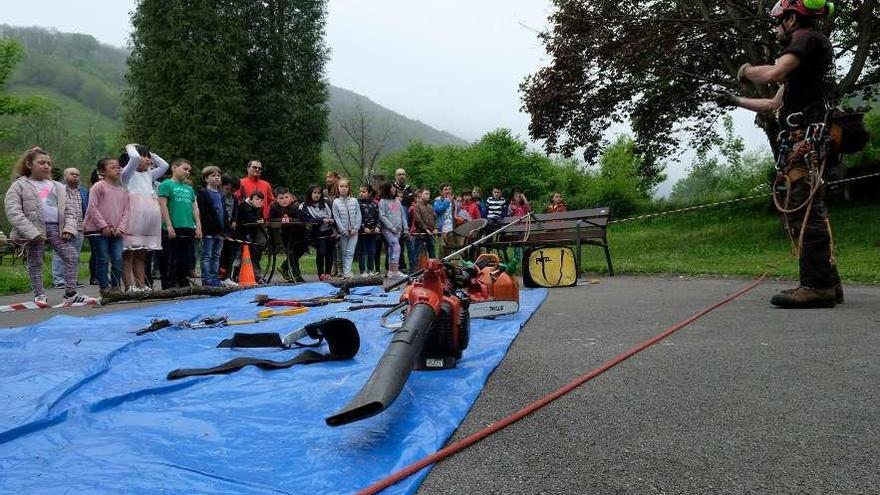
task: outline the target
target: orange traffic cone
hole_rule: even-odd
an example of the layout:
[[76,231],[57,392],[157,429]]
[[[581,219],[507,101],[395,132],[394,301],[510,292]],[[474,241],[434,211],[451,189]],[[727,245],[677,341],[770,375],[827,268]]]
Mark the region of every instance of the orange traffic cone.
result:
[[248,245],[244,244],[242,248],[241,263],[239,275],[239,286],[249,287],[256,285],[256,282]]

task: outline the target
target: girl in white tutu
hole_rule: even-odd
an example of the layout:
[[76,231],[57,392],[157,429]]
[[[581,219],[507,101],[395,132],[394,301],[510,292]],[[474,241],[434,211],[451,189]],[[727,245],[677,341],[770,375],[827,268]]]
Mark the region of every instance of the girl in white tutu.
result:
[[123,239],[123,280],[126,290],[138,291],[149,290],[146,280],[145,258],[148,251],[161,250],[161,215],[157,195],[153,187],[154,181],[160,180],[169,167],[167,162],[141,145],[129,144],[120,158],[120,164],[124,165],[122,172],[122,181],[129,192],[130,213],[128,229]]

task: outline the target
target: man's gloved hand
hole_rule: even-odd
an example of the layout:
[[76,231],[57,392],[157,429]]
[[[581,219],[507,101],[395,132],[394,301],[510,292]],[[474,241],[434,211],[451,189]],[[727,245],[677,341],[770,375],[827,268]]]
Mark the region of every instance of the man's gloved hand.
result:
[[738,107],[738,97],[728,91],[723,90],[718,92],[716,96],[715,101],[718,106],[722,108],[731,107]]
[[747,68],[751,67],[752,66],[748,63],[743,63],[739,68],[737,72],[737,81],[741,83],[745,83],[749,81],[747,77],[745,76],[745,72]]

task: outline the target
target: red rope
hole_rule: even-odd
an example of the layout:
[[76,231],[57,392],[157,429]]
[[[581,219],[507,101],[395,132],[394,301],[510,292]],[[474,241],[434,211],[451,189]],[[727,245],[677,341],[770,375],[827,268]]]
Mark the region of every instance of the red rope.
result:
[[534,401],[518,411],[420,460],[357,492],[360,495],[374,494],[391,486],[424,468],[441,460],[516,422],[568,393],[645,349],[664,339],[715,309],[733,300],[749,291],[763,282],[766,277],[766,272],[754,282],[686,319],[670,327],[654,337],[633,347],[595,369],[579,377],[562,387],[538,400]]

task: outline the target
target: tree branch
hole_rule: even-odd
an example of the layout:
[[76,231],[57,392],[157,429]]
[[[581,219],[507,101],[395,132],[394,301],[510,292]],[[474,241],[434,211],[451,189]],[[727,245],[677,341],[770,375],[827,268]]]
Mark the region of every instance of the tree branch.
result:
[[854,55],[852,64],[846,76],[839,84],[838,89],[840,95],[849,94],[854,88],[856,82],[861,74],[871,48],[871,43],[876,22],[872,15],[874,9],[874,5],[877,0],[865,0],[861,7],[858,23],[859,34],[858,39],[858,46]]

